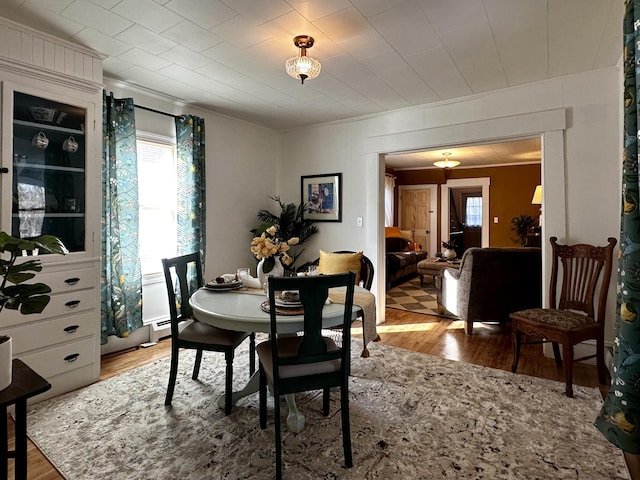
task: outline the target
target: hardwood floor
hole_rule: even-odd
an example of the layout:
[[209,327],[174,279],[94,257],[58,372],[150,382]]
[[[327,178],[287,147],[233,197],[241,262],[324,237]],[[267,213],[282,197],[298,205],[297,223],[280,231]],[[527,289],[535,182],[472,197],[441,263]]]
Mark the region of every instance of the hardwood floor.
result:
[[[381,342],[385,344],[459,361],[510,371],[512,360],[512,348],[509,325],[475,324],[473,335],[467,336],[464,332],[463,322],[417,314],[400,310],[386,309],[386,323],[378,326]],[[170,340],[162,340],[158,345],[148,348],[141,348],[103,357],[101,365],[101,380],[170,355]],[[542,355],[540,345],[522,346],[518,373],[560,381],[564,381],[563,370],[556,368],[554,360]],[[60,480],[63,478],[33,444],[29,440],[28,463],[29,480]],[[575,385],[598,386],[595,366],[576,364],[574,368],[574,381]],[[13,462],[9,461],[10,474],[8,478],[13,478]],[[356,336],[360,330],[356,324],[353,331]],[[600,386],[601,392],[606,392],[608,386]],[[10,446],[13,447],[12,431],[10,437]]]

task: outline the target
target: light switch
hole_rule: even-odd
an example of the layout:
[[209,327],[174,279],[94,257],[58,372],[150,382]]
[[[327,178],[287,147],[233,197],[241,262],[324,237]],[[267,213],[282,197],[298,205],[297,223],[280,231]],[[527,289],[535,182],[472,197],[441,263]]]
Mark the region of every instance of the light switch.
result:
[[493,221],[495,224],[499,223],[498,221],[498,217],[496,217],[498,216],[494,217]]
[[363,217],[359,217],[361,216],[357,217],[356,222],[357,227],[363,227]]

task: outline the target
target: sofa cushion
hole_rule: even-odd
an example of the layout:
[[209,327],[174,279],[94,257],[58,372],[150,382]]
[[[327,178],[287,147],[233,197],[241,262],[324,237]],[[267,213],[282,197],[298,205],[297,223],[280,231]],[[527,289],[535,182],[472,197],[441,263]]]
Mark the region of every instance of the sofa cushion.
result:
[[385,239],[385,244],[386,252],[402,252],[410,249],[409,248],[410,242],[402,238],[398,237],[389,237]]
[[319,268],[319,273],[324,274],[332,274],[345,273],[351,271],[356,272],[356,284],[359,284],[360,280],[361,261],[363,255],[362,251],[354,253],[338,253],[326,252],[320,249]]

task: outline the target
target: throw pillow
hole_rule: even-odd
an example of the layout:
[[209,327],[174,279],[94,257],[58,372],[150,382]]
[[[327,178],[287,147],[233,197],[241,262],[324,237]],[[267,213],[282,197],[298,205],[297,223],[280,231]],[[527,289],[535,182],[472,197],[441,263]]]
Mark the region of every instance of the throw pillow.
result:
[[363,255],[362,251],[354,253],[333,253],[320,250],[319,269],[319,274],[332,274],[345,273],[351,271],[356,272],[356,284],[359,284],[360,280],[361,259]]
[[397,227],[385,227],[385,238],[402,238],[401,230]]
[[400,230],[401,238],[402,238],[410,242],[412,242],[414,241],[413,236],[413,231],[411,230]]

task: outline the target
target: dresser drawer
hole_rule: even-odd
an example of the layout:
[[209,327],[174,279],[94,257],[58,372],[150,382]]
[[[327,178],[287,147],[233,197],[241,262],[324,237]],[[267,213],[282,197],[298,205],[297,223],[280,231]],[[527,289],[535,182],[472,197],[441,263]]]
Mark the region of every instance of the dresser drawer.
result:
[[2,318],[0,329],[4,330],[1,326],[8,326],[19,325],[40,320],[46,318],[74,314],[84,311],[91,310],[95,310],[99,304],[96,296],[99,295],[97,289],[88,289],[79,291],[52,295],[49,303],[42,313],[36,314],[23,315],[17,310],[3,309],[1,314]]
[[42,273],[37,274],[32,281],[47,284],[51,289],[53,294],[68,292],[83,289],[92,288],[98,283],[97,270],[94,268],[86,268],[66,271],[64,272],[56,272],[46,273],[46,267]]
[[2,334],[7,335],[12,337],[12,345],[14,357],[26,352],[44,348],[53,345],[77,340],[81,338],[93,335],[97,335],[98,329],[95,319],[96,315],[94,311],[88,311],[78,315],[70,315],[49,320],[2,330]]
[[40,375],[46,378],[65,373],[91,364],[96,361],[96,346],[97,340],[93,338],[90,338],[76,342],[63,345],[36,353],[25,355],[24,356],[18,355],[16,357],[22,360]]

